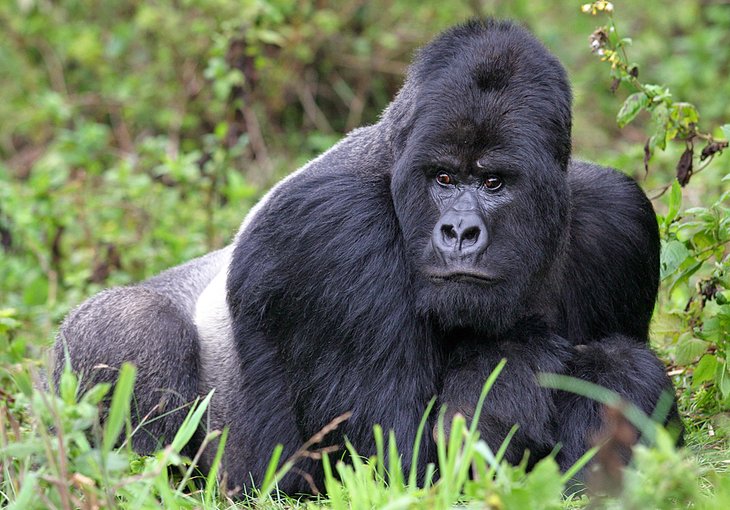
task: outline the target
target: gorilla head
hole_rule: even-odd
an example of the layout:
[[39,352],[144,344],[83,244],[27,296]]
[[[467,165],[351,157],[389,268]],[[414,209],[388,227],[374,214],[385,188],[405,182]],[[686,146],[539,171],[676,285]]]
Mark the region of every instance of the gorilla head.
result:
[[569,216],[569,194],[566,171],[570,155],[571,101],[569,84],[561,64],[526,31],[510,23],[488,20],[474,21],[447,31],[420,52],[411,68],[406,86],[383,118],[402,128],[393,144],[399,149],[392,179],[392,195],[417,281],[418,308],[445,329],[466,328],[492,335],[500,333],[545,298],[546,280],[561,266]]

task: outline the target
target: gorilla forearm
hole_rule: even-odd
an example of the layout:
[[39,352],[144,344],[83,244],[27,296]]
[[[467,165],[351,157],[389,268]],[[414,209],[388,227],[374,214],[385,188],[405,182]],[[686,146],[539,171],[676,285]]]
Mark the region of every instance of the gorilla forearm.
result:
[[[590,382],[615,392],[628,402],[636,406],[648,416],[653,416],[659,402],[667,403],[666,416],[656,417],[682,430],[674,398],[674,391],[664,366],[648,346],[634,338],[618,335],[613,335],[585,345],[579,346],[566,365],[564,374]],[[598,437],[604,426],[603,406],[600,402],[572,393],[561,391],[556,394],[556,408],[555,419],[558,439],[562,447],[558,454],[557,459],[562,469],[566,469],[575,463]]]
[[565,339],[548,333],[536,320],[537,324],[522,323],[498,340],[471,339],[459,342],[448,354],[443,387],[439,396],[439,402],[446,405],[448,418],[458,412],[471,419],[485,380],[503,358],[506,364],[487,396],[479,420],[480,435],[495,452],[515,424],[518,428],[507,449],[505,458],[512,463],[519,463],[526,450],[530,451],[529,465],[548,454],[556,443],[556,432],[553,425],[555,410],[553,391],[541,387],[538,382],[538,374],[542,372],[560,373],[564,371],[572,351],[571,347]]

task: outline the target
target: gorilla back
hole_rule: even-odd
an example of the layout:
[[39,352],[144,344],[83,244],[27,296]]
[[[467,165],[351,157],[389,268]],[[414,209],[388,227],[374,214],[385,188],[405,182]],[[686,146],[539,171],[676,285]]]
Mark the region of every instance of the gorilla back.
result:
[[[141,373],[135,389],[138,417],[161,415],[160,397],[177,406],[215,388],[208,424],[214,428],[231,427],[223,463],[232,488],[261,482],[274,445],[283,444],[285,458],[336,417],[348,412],[352,416],[321,443],[340,446],[345,435],[362,455],[374,453],[372,427],[376,423],[394,431],[407,470],[419,421],[430,398],[470,417],[484,381],[502,357],[508,362],[489,396],[479,422],[480,435],[495,449],[515,423],[520,426],[508,449],[507,460],[536,462],[559,444],[558,462],[565,470],[589,447],[590,438],[603,426],[601,411],[594,402],[539,387],[538,372],[568,373],[611,388],[651,414],[663,391],[672,390],[662,365],[647,347],[648,325],[657,292],[659,240],[652,206],[633,181],[613,170],[570,160],[571,93],[564,69],[527,31],[507,21],[476,20],[446,31],[418,53],[402,89],[377,124],[355,130],[340,143],[274,187],[247,216],[231,245],[137,285],[103,292],[73,311],[62,325],[56,345],[58,376],[67,349],[73,369],[85,373],[86,384],[114,379],[114,371],[124,359],[136,363]],[[184,414],[180,410],[143,427],[132,443],[143,454],[173,436]],[[322,489],[319,462],[307,457],[279,485],[285,492],[310,492],[312,483]],[[420,442],[419,471],[436,458],[431,439]]]

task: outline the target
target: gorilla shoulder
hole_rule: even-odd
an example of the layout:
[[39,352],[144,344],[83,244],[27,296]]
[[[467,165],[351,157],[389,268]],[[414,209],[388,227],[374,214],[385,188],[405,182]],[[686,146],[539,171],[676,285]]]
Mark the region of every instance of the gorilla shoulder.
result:
[[[659,257],[660,243],[655,213],[649,200],[634,180],[617,170],[592,163],[573,160],[569,166],[568,179],[571,195],[571,214],[569,250],[561,307],[563,330],[559,332],[576,343],[582,343],[614,333],[645,340],[648,336],[648,328],[655,302],[659,281]],[[609,288],[613,291],[609,293],[598,291]]]

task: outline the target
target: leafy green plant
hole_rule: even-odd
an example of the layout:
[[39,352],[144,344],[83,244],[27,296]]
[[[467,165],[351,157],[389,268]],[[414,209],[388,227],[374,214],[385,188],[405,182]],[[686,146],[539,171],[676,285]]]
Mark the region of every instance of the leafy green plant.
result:
[[[699,421],[703,423],[718,412],[730,409],[730,366],[728,362],[730,331],[730,210],[728,206],[730,174],[726,171],[722,179],[719,196],[708,206],[682,209],[682,187],[715,157],[728,147],[730,124],[724,124],[717,130],[724,139],[699,130],[699,111],[690,103],[675,100],[668,87],[643,83],[639,78],[638,65],[629,61],[626,50],[632,39],[620,37],[613,15],[613,4],[604,0],[583,5],[582,11],[592,14],[605,13],[609,22],[595,31],[591,37],[591,48],[611,65],[610,75],[614,79],[613,90],[623,84],[635,90],[624,102],[618,113],[617,122],[622,127],[633,121],[642,110],[649,112],[652,119],[651,134],[645,145],[645,165],[657,148],[664,150],[670,141],[675,140],[686,145],[676,168],[676,179],[663,190],[670,190],[665,213],[658,216],[662,240],[661,273],[663,300],[654,329],[662,338],[665,345],[673,345],[674,374],[691,375],[691,380],[682,378],[679,382],[686,390],[687,396],[705,394],[704,403],[714,402],[705,408]],[[706,143],[698,158],[694,152],[694,145],[698,140]],[[693,172],[695,158],[706,163]]]
[[695,105],[674,99],[668,87],[660,85],[645,83],[639,79],[639,65],[629,60],[626,49],[633,41],[629,38],[621,37],[613,16],[614,8],[612,3],[604,0],[582,5],[582,11],[594,15],[604,12],[607,16],[607,24],[596,29],[590,37],[591,50],[603,60],[611,65],[610,75],[613,79],[612,91],[623,85],[635,91],[625,99],[617,115],[616,122],[622,128],[634,120],[640,112],[645,111],[649,113],[653,122],[652,133],[645,143],[644,150],[644,164],[647,171],[649,162],[657,148],[665,150],[668,142],[676,140],[681,141],[685,144],[685,149],[677,164],[676,176],[681,186],[686,185],[694,173],[700,172],[704,166],[695,170],[694,162],[695,154],[695,143],[702,140],[705,144],[699,156],[700,163],[706,161],[705,166],[710,163],[716,154],[727,148],[730,137],[730,124],[723,125],[720,129],[722,138],[717,138],[708,132],[704,132],[699,129],[700,115]]
[[[730,241],[730,209],[728,205],[729,191],[724,192],[716,202],[707,207],[688,208],[680,217],[681,195],[679,186],[675,181],[670,194],[668,213],[659,219],[663,234],[662,277],[667,286],[667,291],[677,305],[667,310],[663,315],[662,328],[673,328],[674,339],[677,343],[675,358],[678,365],[693,365],[691,390],[709,389],[716,399],[719,410],[730,409],[730,369],[728,359],[730,344],[730,286],[729,274],[730,264],[728,245]],[[730,180],[730,173],[723,180]]]

